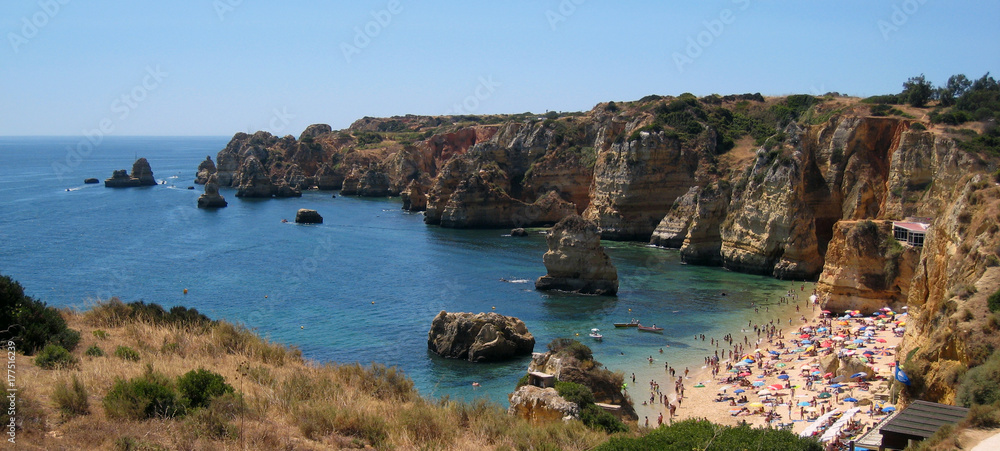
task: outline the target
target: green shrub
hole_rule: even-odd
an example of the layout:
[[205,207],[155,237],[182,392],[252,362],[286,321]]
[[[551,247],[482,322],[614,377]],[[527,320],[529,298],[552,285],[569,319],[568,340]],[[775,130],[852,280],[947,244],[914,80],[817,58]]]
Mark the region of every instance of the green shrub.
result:
[[963,423],[973,428],[990,429],[1000,427],[1000,404],[995,404],[991,405],[972,405]]
[[173,417],[183,413],[182,407],[177,392],[166,377],[156,373],[148,373],[143,376],[129,380],[117,379],[112,388],[102,401],[106,413],[109,418],[140,420],[158,417]]
[[1000,311],[1000,290],[999,290],[988,297],[987,302],[988,309],[992,312],[996,312]]
[[92,334],[97,338],[101,340],[105,340],[109,337],[106,331],[99,329],[95,329],[97,330],[92,331]]
[[381,447],[388,440],[388,427],[386,422],[382,417],[364,412],[340,410],[332,406],[310,406],[300,409],[297,413],[295,419],[300,431],[307,438],[315,440],[335,432],[339,434],[367,441],[371,445],[377,448]]
[[136,361],[140,360],[140,356],[138,352],[131,348],[126,346],[119,345],[116,349],[114,353],[115,356],[127,361]]
[[58,311],[42,302],[25,295],[21,285],[7,276],[0,275],[0,322],[7,331],[1,333],[9,333],[16,345],[18,350],[25,355],[33,355],[48,344],[56,344],[70,351],[75,349],[80,339],[79,332],[68,328],[64,319]]
[[662,426],[641,437],[616,436],[594,449],[603,451],[634,450],[688,450],[721,451],[751,449],[770,450],[791,450],[820,451],[824,448],[813,438],[802,438],[788,431],[750,427],[746,426],[732,427],[717,425],[703,419],[689,419],[666,426]]
[[910,130],[917,131],[922,131],[926,130],[926,125],[925,127],[922,123],[916,122],[915,122],[910,125]]
[[582,422],[592,429],[604,431],[609,434],[628,431],[628,427],[620,420],[617,417],[594,404],[588,404],[585,408],[581,409],[580,416]]
[[177,385],[185,405],[190,408],[208,407],[209,402],[214,398],[226,394],[230,394],[234,392],[234,388],[225,382],[225,378],[221,375],[205,369],[199,368],[200,369],[190,371],[178,378]]
[[991,405],[1000,402],[1000,351],[994,351],[986,362],[969,370],[962,379],[957,392],[957,402],[968,407],[975,405]]
[[73,367],[78,363],[76,358],[71,355],[66,349],[59,345],[53,344],[48,344],[34,359],[36,365],[43,369],[52,369]]
[[166,448],[158,445],[143,441],[137,438],[130,436],[121,436],[115,440],[112,449],[116,451],[157,451],[166,450]]
[[557,381],[554,387],[560,396],[570,402],[576,403],[582,410],[587,405],[593,404],[595,401],[592,391],[584,385],[572,382]]
[[[92,324],[105,327],[117,327],[136,322],[146,322],[156,325],[175,325],[183,327],[204,327],[214,323],[210,319],[193,308],[189,309],[182,306],[175,306],[168,311],[156,303],[147,303],[140,301],[124,303],[119,298],[113,298],[95,306],[85,314],[87,318]],[[102,339],[106,338],[106,334],[102,330],[100,336],[96,330],[94,335]]]
[[574,357],[581,362],[593,360],[592,350],[590,348],[576,340],[560,338],[554,340],[548,344],[548,349],[553,352],[559,354],[569,355]]
[[85,353],[85,355],[93,357],[101,357],[105,355],[104,351],[98,346],[96,344],[89,346]]
[[72,377],[71,385],[67,385],[66,381],[59,382],[54,391],[52,398],[57,408],[65,415],[70,416],[85,415],[89,413],[89,406],[88,393],[84,385],[75,374]]

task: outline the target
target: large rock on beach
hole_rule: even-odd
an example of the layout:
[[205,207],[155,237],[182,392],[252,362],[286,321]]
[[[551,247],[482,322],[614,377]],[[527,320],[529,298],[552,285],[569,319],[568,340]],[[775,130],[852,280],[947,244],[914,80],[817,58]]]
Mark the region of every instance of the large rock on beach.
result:
[[204,192],[198,199],[198,208],[219,208],[226,207],[228,204],[224,197],[220,194],[216,174],[212,173],[206,180]]
[[114,171],[112,177],[105,180],[105,187],[118,188],[148,186],[155,186],[157,184],[150,166],[148,162],[145,158],[139,158],[133,165],[131,175],[124,170],[118,170]]
[[595,223],[574,214],[559,221],[548,233],[546,239],[549,250],[542,257],[548,273],[536,280],[536,290],[559,290],[583,294],[616,295],[618,288],[618,278],[616,269],[600,243],[600,234]]
[[519,417],[535,423],[551,422],[579,418],[579,407],[576,403],[570,402],[560,396],[555,388],[541,388],[530,385],[526,385],[519,388],[508,396],[510,404],[508,415]]
[[299,209],[296,214],[295,221],[296,223],[305,224],[319,224],[323,223],[323,219],[321,215],[315,210],[307,209]]
[[496,362],[519,356],[531,355],[536,341],[521,319],[505,316],[495,313],[449,313],[442,310],[434,319],[428,335],[428,349],[445,358],[464,359],[473,362]]

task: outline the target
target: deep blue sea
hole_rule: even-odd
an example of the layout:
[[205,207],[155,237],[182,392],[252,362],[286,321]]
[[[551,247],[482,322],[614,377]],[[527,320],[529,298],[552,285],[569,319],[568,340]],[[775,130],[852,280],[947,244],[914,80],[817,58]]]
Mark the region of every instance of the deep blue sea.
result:
[[[541,259],[547,247],[540,232],[523,239],[506,236],[509,230],[455,230],[423,225],[423,215],[402,211],[400,200],[331,196],[331,192],[307,192],[297,199],[241,200],[232,190],[222,189],[230,207],[214,211],[195,208],[202,186],[190,191],[198,163],[226,146],[228,137],[109,137],[84,155],[69,151],[82,142],[78,137],[1,137],[0,142],[0,272],[19,281],[29,294],[54,306],[83,308],[109,296],[195,308],[211,317],[243,323],[275,341],[299,347],[310,360],[344,362],[378,362],[401,367],[425,396],[486,397],[502,404],[531,359],[526,358],[502,364],[475,364],[438,358],[427,351],[426,338],[432,320],[439,311],[492,311],[521,318],[536,338],[536,352],[555,338],[580,336],[607,367],[648,380],[662,375],[664,358],[676,367],[697,366],[715,347],[692,338],[696,333],[718,338],[745,325],[750,317],[767,320],[763,313],[754,315],[750,302],[763,303],[776,318],[778,297],[799,284],[730,272],[720,268],[682,265],[677,251],[652,248],[641,243],[604,243],[619,272],[621,290],[617,298],[546,294],[535,291],[533,281],[546,272]],[[108,178],[115,169],[130,169],[136,157],[147,157],[156,178],[167,183],[156,187],[113,189],[82,183],[85,177]],[[634,317],[667,328],[662,336],[611,326]],[[289,223],[299,208],[317,209],[326,221],[320,226]],[[599,344],[585,337],[592,326],[601,328],[606,338]]]

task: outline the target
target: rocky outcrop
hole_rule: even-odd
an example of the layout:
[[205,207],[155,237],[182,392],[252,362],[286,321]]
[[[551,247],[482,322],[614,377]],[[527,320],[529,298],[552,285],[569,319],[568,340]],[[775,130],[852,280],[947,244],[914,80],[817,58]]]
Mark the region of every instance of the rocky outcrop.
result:
[[618,277],[616,269],[600,244],[600,237],[596,224],[574,214],[563,219],[550,230],[546,237],[549,250],[542,257],[548,273],[536,280],[536,290],[559,290],[583,294],[616,295],[618,288]]
[[893,238],[891,221],[842,221],[835,224],[834,235],[826,255],[826,263],[818,281],[817,290],[824,309],[836,312],[848,310],[859,310],[864,314],[870,314],[888,305],[898,312],[905,305],[911,279],[920,256],[920,249],[900,244]]
[[390,180],[388,174],[380,171],[375,168],[368,168],[361,176],[358,182],[357,194],[364,197],[384,197],[389,195],[390,191]]
[[508,396],[510,404],[508,414],[536,423],[542,423],[575,419],[579,418],[579,406],[562,398],[554,388],[541,388],[530,385],[526,385],[519,388]]
[[692,221],[696,216],[697,203],[701,187],[693,186],[682,196],[676,199],[671,208],[654,230],[650,240],[650,244],[661,247],[679,249],[683,244]]
[[601,363],[593,360],[592,353],[586,346],[574,340],[559,339],[554,341],[548,346],[550,350],[545,353],[537,353],[533,354],[531,363],[528,368],[527,372],[539,372],[553,375],[557,381],[572,382],[588,387],[594,395],[595,402],[610,404],[620,406],[622,418],[635,420],[637,416],[632,405],[632,400],[622,393],[621,388],[625,376],[621,373],[616,373],[604,368]]
[[314,141],[316,137],[318,137],[325,134],[332,133],[333,130],[331,126],[327,124],[312,124],[307,127],[300,135],[298,139],[300,141]]
[[442,357],[467,360],[473,362],[496,362],[519,356],[530,355],[536,342],[522,320],[493,313],[449,313],[442,310],[433,320],[428,336],[428,349]]
[[510,231],[510,236],[515,237],[525,237],[528,235],[524,228],[515,228]]
[[321,190],[334,190],[339,189],[342,187],[344,179],[344,175],[339,172],[331,165],[325,162],[316,173],[314,179],[317,188]]
[[694,214],[688,227],[686,235],[682,244],[680,253],[682,261],[686,263],[702,265],[722,265],[721,244],[721,225],[727,216],[731,195],[729,182],[720,181],[698,190]]
[[607,239],[648,241],[655,229],[677,198],[685,194],[696,183],[695,174],[699,160],[698,153],[684,144],[675,136],[670,136],[664,132],[655,133],[641,132],[639,139],[614,144],[607,150],[600,153],[594,169],[594,182],[592,190],[592,201],[582,217],[595,221],[600,228],[602,237]]
[[322,216],[315,210],[307,209],[299,209],[296,214],[295,221],[296,223],[305,224],[322,224],[323,220]]
[[99,179],[95,178],[86,178],[84,181],[85,184],[96,184],[100,183]]
[[237,189],[236,197],[257,198],[286,197],[301,197],[301,191],[289,186],[284,180],[274,183],[259,160],[251,154],[243,163],[237,171],[233,183]]
[[219,193],[219,189],[217,181],[217,175],[213,173],[214,174],[209,175],[204,186],[204,193],[198,198],[197,203],[198,208],[219,208],[226,207],[228,203],[223,196]]
[[217,168],[211,157],[206,155],[206,159],[200,163],[197,169],[195,183],[198,184],[206,184],[210,176],[216,174]]
[[413,180],[401,194],[402,204],[402,209],[415,212],[427,210],[427,198],[424,186],[419,180]]
[[105,187],[118,188],[148,186],[153,186],[158,185],[148,162],[145,158],[139,158],[133,165],[131,175],[124,170],[118,170],[114,171],[112,177],[105,180]]

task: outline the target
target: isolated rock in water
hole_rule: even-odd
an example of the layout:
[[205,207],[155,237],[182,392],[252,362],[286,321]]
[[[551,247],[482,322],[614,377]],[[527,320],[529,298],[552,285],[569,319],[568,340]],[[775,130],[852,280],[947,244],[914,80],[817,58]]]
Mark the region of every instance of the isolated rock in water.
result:
[[100,182],[99,179],[95,178],[86,178],[84,181],[85,184],[96,184]]
[[219,208],[226,207],[228,204],[224,197],[220,194],[217,179],[217,175],[213,173],[206,180],[204,192],[198,199],[198,208]]
[[513,237],[523,237],[527,236],[527,232],[522,228],[516,228],[511,230],[510,235]]
[[211,156],[206,156],[206,160],[200,163],[197,169],[195,184],[206,184],[210,175],[216,174],[217,170],[215,163],[212,160]]
[[153,186],[158,185],[148,162],[145,158],[140,158],[133,164],[131,176],[124,170],[115,170],[111,178],[105,179],[105,187],[114,188],[148,186]]
[[560,421],[566,419],[574,419],[579,417],[579,407],[576,403],[570,402],[560,396],[555,388],[542,388],[531,385],[524,385],[509,395],[510,406],[508,410],[509,415],[519,417],[536,423]]
[[600,235],[595,223],[584,219],[578,215],[571,215],[560,221],[548,232],[546,239],[549,250],[542,257],[548,273],[536,281],[536,290],[559,290],[584,294],[615,295],[618,289],[618,278],[616,269],[600,244]]
[[475,362],[493,362],[505,360],[513,357],[531,354],[534,347],[535,340],[523,322],[519,319],[494,313],[449,313],[442,310],[434,319],[428,335],[428,349],[445,358],[463,359]]
[[299,209],[296,214],[295,221],[296,223],[307,224],[319,224],[323,223],[323,219],[321,215],[315,210],[305,209]]

